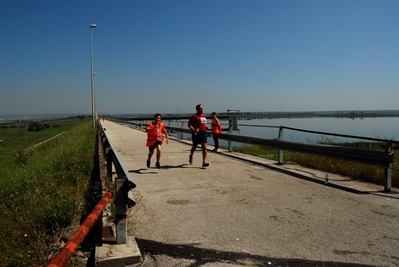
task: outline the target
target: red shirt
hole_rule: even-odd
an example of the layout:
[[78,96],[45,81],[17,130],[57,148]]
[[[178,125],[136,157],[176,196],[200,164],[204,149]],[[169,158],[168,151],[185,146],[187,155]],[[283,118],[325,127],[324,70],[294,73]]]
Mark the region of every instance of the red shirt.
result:
[[205,114],[200,114],[200,115],[196,113],[191,116],[188,123],[190,125],[195,129],[199,129],[199,132],[206,132],[207,128],[206,122],[207,124],[207,122]]

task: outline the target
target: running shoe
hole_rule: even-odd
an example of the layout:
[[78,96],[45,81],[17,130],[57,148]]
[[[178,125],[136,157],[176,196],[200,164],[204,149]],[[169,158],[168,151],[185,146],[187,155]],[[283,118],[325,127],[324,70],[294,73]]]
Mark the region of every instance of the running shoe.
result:
[[209,163],[205,162],[203,162],[202,167],[204,168],[209,166]]

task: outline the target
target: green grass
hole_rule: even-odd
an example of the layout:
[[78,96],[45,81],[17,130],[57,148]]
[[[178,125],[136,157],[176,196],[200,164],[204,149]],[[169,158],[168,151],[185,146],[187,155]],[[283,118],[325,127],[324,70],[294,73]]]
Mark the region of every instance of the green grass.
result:
[[49,256],[55,250],[54,243],[64,228],[68,226],[75,217],[86,211],[85,197],[94,167],[94,162],[96,133],[89,120],[76,120],[68,122],[63,126],[29,133],[28,138],[30,145],[47,140],[61,132],[65,133],[31,149],[21,150],[21,142],[24,148],[24,131],[14,129],[15,136],[10,129],[0,129],[2,135],[8,143],[6,148],[2,145],[1,155],[3,160],[1,164],[2,174],[0,181],[0,193],[1,197],[0,206],[1,213],[0,220],[0,266],[46,266],[49,262]]
[[[385,172],[384,168],[370,165],[325,157],[318,156],[288,151],[283,151],[283,162],[291,162],[302,166],[324,171],[328,173],[333,173],[349,177],[355,180],[374,183],[380,185],[384,185],[385,176]],[[247,154],[278,161],[278,150],[276,149],[266,147],[251,145],[244,145],[244,146],[233,147],[233,151]],[[341,143],[337,144],[325,140],[318,143],[329,144],[375,150],[381,150],[380,144],[364,142],[350,143]],[[392,187],[399,188],[399,169],[396,157],[392,166],[391,178],[392,180]]]
[[0,144],[0,163],[8,160],[11,155],[11,157],[18,151],[23,150],[44,141],[48,140],[48,139],[73,128],[85,121],[77,118],[70,118],[72,119],[59,121],[57,120],[45,122],[52,127],[38,132],[27,131],[27,129],[29,122],[23,123],[18,123],[3,125],[0,128],[0,140],[3,140]]

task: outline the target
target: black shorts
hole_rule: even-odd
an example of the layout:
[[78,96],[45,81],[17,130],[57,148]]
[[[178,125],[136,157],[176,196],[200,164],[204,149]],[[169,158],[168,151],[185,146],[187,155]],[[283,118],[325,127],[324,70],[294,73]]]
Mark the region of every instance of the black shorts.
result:
[[207,143],[207,132],[200,132],[196,134],[194,133],[192,133],[192,138],[193,146],[198,146],[198,144],[205,143]]
[[149,147],[149,151],[153,151],[158,145],[162,145],[162,141],[158,140],[154,143],[155,144]]

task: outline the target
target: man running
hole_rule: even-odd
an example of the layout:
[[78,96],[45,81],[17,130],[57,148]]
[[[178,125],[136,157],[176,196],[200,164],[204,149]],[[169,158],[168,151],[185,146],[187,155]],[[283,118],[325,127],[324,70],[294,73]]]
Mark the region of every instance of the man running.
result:
[[192,146],[189,157],[189,163],[192,164],[193,162],[193,155],[198,145],[201,144],[202,152],[202,156],[203,160],[202,167],[208,167],[209,163],[206,162],[207,154],[207,131],[206,133],[207,127],[207,122],[205,114],[203,112],[203,108],[202,104],[197,104],[196,109],[197,113],[193,114],[190,118],[188,122],[188,127],[192,132]]

